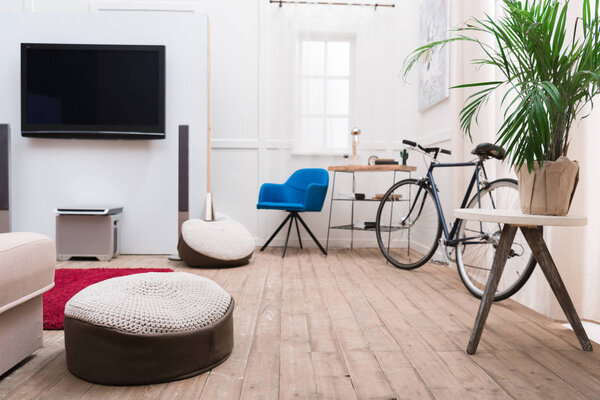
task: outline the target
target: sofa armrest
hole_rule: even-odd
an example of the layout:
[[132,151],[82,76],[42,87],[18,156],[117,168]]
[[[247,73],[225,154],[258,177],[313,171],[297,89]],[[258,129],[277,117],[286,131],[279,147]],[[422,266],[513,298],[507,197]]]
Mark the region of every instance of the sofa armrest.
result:
[[52,288],[54,283],[54,273],[56,262],[56,249],[54,243],[50,238],[37,233],[17,232],[0,234],[0,313],[12,308]]

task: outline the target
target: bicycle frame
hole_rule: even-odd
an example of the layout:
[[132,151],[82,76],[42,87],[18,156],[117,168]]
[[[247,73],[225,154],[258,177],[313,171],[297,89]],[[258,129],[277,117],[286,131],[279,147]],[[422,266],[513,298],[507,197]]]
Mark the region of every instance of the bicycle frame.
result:
[[[485,180],[488,179],[483,160],[478,161],[455,163],[438,163],[432,162],[429,167],[426,178],[421,178],[419,182],[419,189],[416,194],[414,202],[410,209],[406,219],[412,214],[415,206],[418,202],[419,196],[425,185],[431,186],[439,217],[442,224],[442,228],[445,239],[446,246],[454,246],[460,242],[469,243],[469,240],[477,238],[456,238],[459,219],[455,219],[451,229],[449,230],[439,197],[437,188],[433,174],[434,169],[439,168],[450,168],[474,166],[475,168],[472,177],[461,204],[460,208],[465,208],[470,200],[474,185],[476,187],[479,205],[481,205],[480,190],[480,178],[479,173],[482,172]],[[492,198],[492,207],[494,205]]]

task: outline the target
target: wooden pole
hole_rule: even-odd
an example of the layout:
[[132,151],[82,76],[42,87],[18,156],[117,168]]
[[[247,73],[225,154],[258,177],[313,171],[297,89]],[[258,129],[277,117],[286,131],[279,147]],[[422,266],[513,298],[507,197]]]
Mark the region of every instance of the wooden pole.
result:
[[213,199],[212,197],[211,172],[211,63],[210,40],[210,21],[207,24],[207,191],[206,198],[205,221],[212,221],[215,219]]
[[207,192],[211,194],[211,63],[210,40],[210,21],[207,24]]

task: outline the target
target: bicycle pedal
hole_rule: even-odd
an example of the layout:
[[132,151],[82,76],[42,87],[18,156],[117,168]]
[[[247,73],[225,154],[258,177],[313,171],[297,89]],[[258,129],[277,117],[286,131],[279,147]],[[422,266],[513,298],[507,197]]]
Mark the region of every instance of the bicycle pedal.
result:
[[439,265],[449,265],[449,262],[445,260],[443,260],[432,258],[430,261],[431,263]]

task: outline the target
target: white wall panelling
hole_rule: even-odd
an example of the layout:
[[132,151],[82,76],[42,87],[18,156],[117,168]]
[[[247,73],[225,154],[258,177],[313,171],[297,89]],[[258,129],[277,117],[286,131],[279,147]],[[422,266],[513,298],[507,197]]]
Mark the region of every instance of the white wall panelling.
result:
[[[5,59],[0,65],[0,121],[12,124],[12,140],[11,197],[13,230],[37,231],[54,237],[54,209],[58,207],[117,204],[125,207],[122,222],[122,253],[169,253],[175,250],[177,237],[177,128],[179,124],[190,124],[190,211],[192,216],[199,217],[203,208],[206,188],[205,170],[206,156],[206,39],[207,19],[205,15],[186,13],[50,13],[0,13],[0,48]],[[20,135],[20,46],[22,42],[124,44],[161,44],[166,46],[166,139],[151,141],[98,140],[66,140],[25,138]]]
[[[218,211],[244,222],[255,235],[259,243],[266,239],[281,219],[278,213],[254,210],[260,184],[268,181],[277,182],[285,180],[295,169],[305,167],[325,167],[346,162],[340,155],[294,155],[290,132],[278,131],[267,133],[266,121],[271,110],[265,100],[265,93],[272,78],[268,73],[271,62],[265,50],[268,35],[267,22],[275,8],[268,0],[196,1],[164,1],[8,0],[13,8],[18,2],[25,11],[43,12],[57,10],[88,11],[134,19],[150,13],[160,19],[172,14],[206,11],[211,21],[212,105],[212,135],[215,207]],[[363,130],[359,149],[361,162],[366,162],[368,155],[397,156],[403,138],[417,139],[434,135],[448,128],[448,104],[442,103],[423,115],[416,112],[416,75],[410,76],[407,83],[401,79],[400,70],[405,55],[418,44],[417,31],[405,19],[418,20],[418,4],[398,3],[396,9],[380,9],[375,14],[376,21],[387,22],[364,30],[356,39],[357,80],[356,96],[366,100],[367,107],[359,107],[354,123]],[[324,241],[329,207],[327,202],[322,213],[307,216],[316,235]],[[375,192],[380,192],[389,186],[392,179],[378,174],[367,179]],[[192,168],[192,182],[202,182],[203,167],[196,158]],[[333,232],[332,245],[347,245],[347,232]],[[375,212],[367,207],[357,211],[357,219],[370,220]],[[159,22],[154,36],[169,35],[167,26]],[[148,247],[127,247],[128,238],[124,238],[124,251],[148,251]],[[191,201],[192,206],[202,205],[203,197],[198,193]],[[414,155],[410,161],[420,166],[419,173],[425,168],[421,160]],[[372,234],[363,234],[365,243],[375,244]],[[196,127],[188,121],[171,119],[174,124],[189,123],[193,133]],[[164,247],[153,246],[154,252]],[[175,185],[174,180],[164,187]],[[336,210],[341,217],[345,212]],[[9,3],[3,3],[2,7],[9,7]]]
[[[267,72],[270,62],[264,49],[268,32],[265,22],[275,8],[265,0],[239,0],[224,2],[213,0],[184,2],[178,1],[112,1],[56,0],[52,2],[32,1],[32,11],[70,8],[74,10],[115,11],[107,14],[139,15],[144,13],[134,11],[176,11],[186,13],[205,9],[211,21],[212,77],[212,124],[215,200],[216,210],[242,221],[254,232],[258,242],[265,240],[276,226],[282,215],[254,210],[260,184],[268,181],[277,182],[285,180],[296,168],[326,166],[347,162],[339,155],[295,155],[289,132],[266,132],[267,115],[273,112],[265,102],[264,94],[271,78]],[[357,75],[356,96],[367,100],[368,107],[359,108],[354,123],[363,130],[359,148],[361,161],[366,162],[368,155],[395,156],[402,147],[401,139],[434,136],[447,127],[448,105],[443,103],[422,115],[416,112],[416,76],[409,77],[408,83],[403,82],[400,75],[401,64],[406,54],[418,44],[417,31],[403,22],[409,15],[412,20],[418,20],[418,4],[407,3],[390,10],[378,10],[375,17],[388,23],[385,29],[374,25],[356,38]],[[328,202],[322,213],[307,216],[318,237],[325,240],[328,212]],[[389,186],[392,179],[379,174],[375,176],[358,177],[359,189],[362,181],[379,193]],[[347,245],[347,232],[333,232],[332,245]],[[367,206],[363,209],[357,209],[357,219],[368,220],[373,218],[374,211]],[[357,239],[371,244],[375,243],[372,234],[358,234]],[[413,156],[410,161],[419,165],[419,173],[425,168],[420,158]],[[335,209],[341,223],[346,211]],[[342,191],[343,177],[337,184]],[[202,200],[194,199],[192,205]]]

